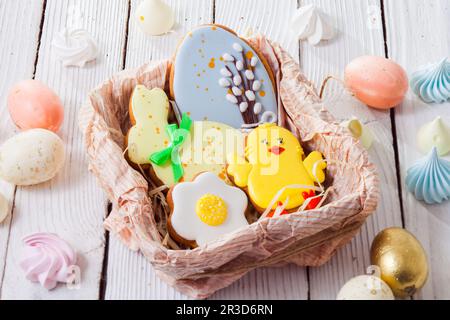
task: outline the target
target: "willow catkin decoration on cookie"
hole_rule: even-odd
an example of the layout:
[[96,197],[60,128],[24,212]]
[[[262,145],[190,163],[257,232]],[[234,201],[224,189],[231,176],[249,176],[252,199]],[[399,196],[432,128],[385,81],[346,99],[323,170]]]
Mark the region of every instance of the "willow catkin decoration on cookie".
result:
[[188,112],[194,121],[207,120],[219,121],[235,128],[240,128],[245,124],[257,124],[267,119],[276,121],[278,111],[276,93],[274,88],[272,71],[267,69],[264,59],[248,43],[226,28],[215,25],[205,25],[197,28],[188,33],[179,47],[175,59],[173,71],[171,75],[171,92],[181,112]]

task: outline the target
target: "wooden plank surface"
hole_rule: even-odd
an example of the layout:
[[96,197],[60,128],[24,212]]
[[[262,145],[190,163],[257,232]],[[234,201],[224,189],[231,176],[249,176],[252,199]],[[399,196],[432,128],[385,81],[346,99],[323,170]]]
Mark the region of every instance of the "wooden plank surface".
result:
[[[37,186],[17,189],[15,204],[2,290],[2,299],[97,299],[99,295],[99,286],[104,254],[104,232],[102,224],[106,211],[106,200],[103,192],[87,169],[87,165],[81,133],[78,128],[77,120],[79,107],[86,98],[89,90],[121,68],[121,63],[125,37],[125,23],[127,15],[128,5],[126,1],[92,0],[75,1],[47,0],[36,77],[46,83],[58,93],[65,105],[65,119],[60,135],[66,145],[66,163],[59,175],[50,182]],[[79,264],[83,273],[80,290],[68,290],[65,286],[61,286],[50,292],[40,286],[27,281],[18,266],[22,244],[21,239],[27,234],[40,231],[55,232],[68,241],[79,252]],[[101,56],[95,64],[89,64],[85,69],[65,68],[54,57],[51,47],[51,42],[55,34],[67,25],[86,28],[98,40]],[[32,9],[23,7],[20,12],[27,12]]]
[[[0,28],[1,32],[0,37],[0,60],[4,62],[0,64],[0,145],[17,131],[10,118],[7,108],[6,101],[9,90],[14,83],[21,80],[33,77],[35,60],[37,51],[41,17],[42,15],[43,1],[27,0],[29,1],[0,1]],[[10,229],[11,215],[2,223],[0,223],[0,297],[7,250]],[[9,202],[11,211],[13,204],[15,187],[5,182],[0,180],[0,192]]]
[[[388,226],[402,226],[400,204],[397,189],[397,183],[390,113],[371,109],[356,100],[347,93],[340,82],[332,80],[326,88],[325,93],[325,105],[339,121],[345,120],[353,115],[357,117],[373,131],[376,138],[374,145],[369,151],[371,161],[376,164],[380,178],[381,196],[378,208],[351,243],[341,249],[337,253],[328,263],[321,267],[309,269],[310,277],[311,299],[335,299],[340,287],[351,278],[366,272],[366,268],[370,265],[369,250],[372,240],[379,231]],[[303,41],[300,50],[300,63],[308,78],[315,82],[318,87],[327,75],[333,75],[342,80],[345,67],[352,59],[365,54],[384,56],[384,41],[379,0],[321,0],[317,1],[305,0],[302,4],[314,3],[320,7],[337,29],[336,37],[332,40],[314,47]],[[374,9],[379,9],[378,24],[372,22]]]
[[[404,102],[396,111],[396,119],[403,203],[406,228],[415,234],[421,242],[428,254],[431,272],[426,287],[415,297],[425,299],[450,299],[450,275],[448,271],[450,263],[450,201],[440,205],[427,205],[416,200],[412,194],[407,191],[405,184],[406,170],[417,160],[424,156],[418,152],[416,141],[416,132],[425,123],[434,120],[439,114],[450,124],[450,103],[437,105],[424,104],[411,90]],[[439,61],[450,54],[450,3],[446,0],[430,0],[394,1],[385,1],[387,36],[387,41],[389,56],[405,67],[409,74],[416,70],[422,65]]]

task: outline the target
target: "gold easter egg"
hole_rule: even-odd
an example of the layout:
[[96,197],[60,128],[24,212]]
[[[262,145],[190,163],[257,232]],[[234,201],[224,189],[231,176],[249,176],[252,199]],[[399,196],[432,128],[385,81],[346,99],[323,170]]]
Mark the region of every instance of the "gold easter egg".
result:
[[379,266],[381,273],[381,279],[385,281],[391,288],[395,296],[402,298],[407,297],[412,295],[425,284],[428,274],[428,266],[426,254],[422,246],[416,238],[409,232],[403,229],[394,227],[383,230],[375,237],[371,247],[371,264]]

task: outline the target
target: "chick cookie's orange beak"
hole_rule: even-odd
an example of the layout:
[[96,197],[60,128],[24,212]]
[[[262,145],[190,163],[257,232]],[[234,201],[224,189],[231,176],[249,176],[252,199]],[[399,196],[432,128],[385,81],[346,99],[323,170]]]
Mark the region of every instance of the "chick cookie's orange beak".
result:
[[286,150],[282,147],[278,146],[274,146],[270,148],[269,147],[268,151],[276,155],[279,155],[285,151]]

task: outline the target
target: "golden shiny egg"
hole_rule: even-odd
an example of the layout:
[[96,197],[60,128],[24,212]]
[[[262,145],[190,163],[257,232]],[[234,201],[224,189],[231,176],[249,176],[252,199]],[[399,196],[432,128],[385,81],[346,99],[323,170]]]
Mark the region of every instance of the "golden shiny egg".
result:
[[428,274],[428,266],[426,254],[422,246],[416,238],[409,232],[403,229],[394,227],[383,230],[375,237],[371,247],[371,264],[379,266],[381,273],[381,279],[385,281],[391,288],[395,296],[403,298],[412,295],[425,284]]

